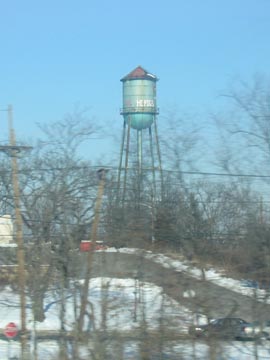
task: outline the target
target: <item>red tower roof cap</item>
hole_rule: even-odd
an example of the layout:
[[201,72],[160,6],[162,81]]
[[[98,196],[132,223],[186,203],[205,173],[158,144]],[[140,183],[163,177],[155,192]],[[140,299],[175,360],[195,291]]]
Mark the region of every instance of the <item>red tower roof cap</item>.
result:
[[158,81],[157,77],[154,75],[150,73],[140,66],[137,67],[127,75],[120,80],[121,81],[123,81],[135,79],[148,79],[154,81]]

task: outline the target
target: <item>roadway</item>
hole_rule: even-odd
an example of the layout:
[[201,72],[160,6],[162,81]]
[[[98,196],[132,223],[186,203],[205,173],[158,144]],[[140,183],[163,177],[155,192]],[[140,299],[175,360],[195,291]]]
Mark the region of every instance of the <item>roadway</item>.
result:
[[[204,279],[199,280],[191,276],[185,272],[181,272],[170,269],[152,261],[144,258],[143,254],[128,254],[117,252],[96,252],[94,255],[91,276],[96,277],[129,278],[135,278],[139,280],[152,283],[163,288],[164,293],[191,310],[205,315],[210,318],[230,316],[235,317],[240,317],[248,321],[256,319],[270,319],[270,305],[260,302],[255,299],[227,289]],[[80,253],[79,256],[78,270],[81,278],[83,278],[85,265],[87,257],[87,253]],[[190,289],[195,296],[187,298],[185,295]]]

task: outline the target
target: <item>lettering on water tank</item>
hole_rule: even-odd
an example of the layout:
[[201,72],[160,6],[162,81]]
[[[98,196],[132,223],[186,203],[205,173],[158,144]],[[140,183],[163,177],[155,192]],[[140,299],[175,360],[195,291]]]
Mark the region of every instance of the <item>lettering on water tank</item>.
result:
[[155,106],[154,101],[153,99],[137,99],[137,107],[153,107]]

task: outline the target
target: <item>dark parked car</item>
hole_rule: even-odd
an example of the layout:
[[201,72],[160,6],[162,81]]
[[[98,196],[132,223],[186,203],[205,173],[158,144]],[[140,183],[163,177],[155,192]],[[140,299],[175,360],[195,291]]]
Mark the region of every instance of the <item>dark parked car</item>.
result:
[[232,318],[229,317],[216,319],[211,320],[208,324],[202,325],[194,325],[189,328],[189,335],[197,337],[216,337],[230,339],[242,339],[246,337],[244,329],[249,323],[244,320],[240,318]]
[[244,333],[246,338],[253,339],[265,339],[270,340],[270,321],[268,320],[264,321],[257,321],[247,324],[243,327],[243,331]]

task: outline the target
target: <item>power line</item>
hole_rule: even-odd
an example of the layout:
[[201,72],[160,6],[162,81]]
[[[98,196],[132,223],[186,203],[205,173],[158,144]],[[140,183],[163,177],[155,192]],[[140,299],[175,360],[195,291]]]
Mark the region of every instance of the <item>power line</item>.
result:
[[[214,172],[196,171],[174,170],[167,169],[163,169],[163,172],[168,173],[180,174],[195,175],[211,176],[232,177],[255,178],[263,178],[270,179],[270,175],[249,174],[239,173],[226,173]],[[21,174],[25,174],[35,172],[65,171],[69,170],[81,170],[83,169],[94,170],[102,168],[115,171],[118,171],[118,167],[114,166],[94,165],[83,165],[79,166],[75,165],[77,166],[58,167],[42,168],[42,167],[34,169],[22,169],[18,171]],[[11,170],[0,170],[0,174],[5,174],[11,172]],[[146,168],[142,168],[142,171],[149,172],[153,169]],[[134,170],[132,167],[126,170]]]

